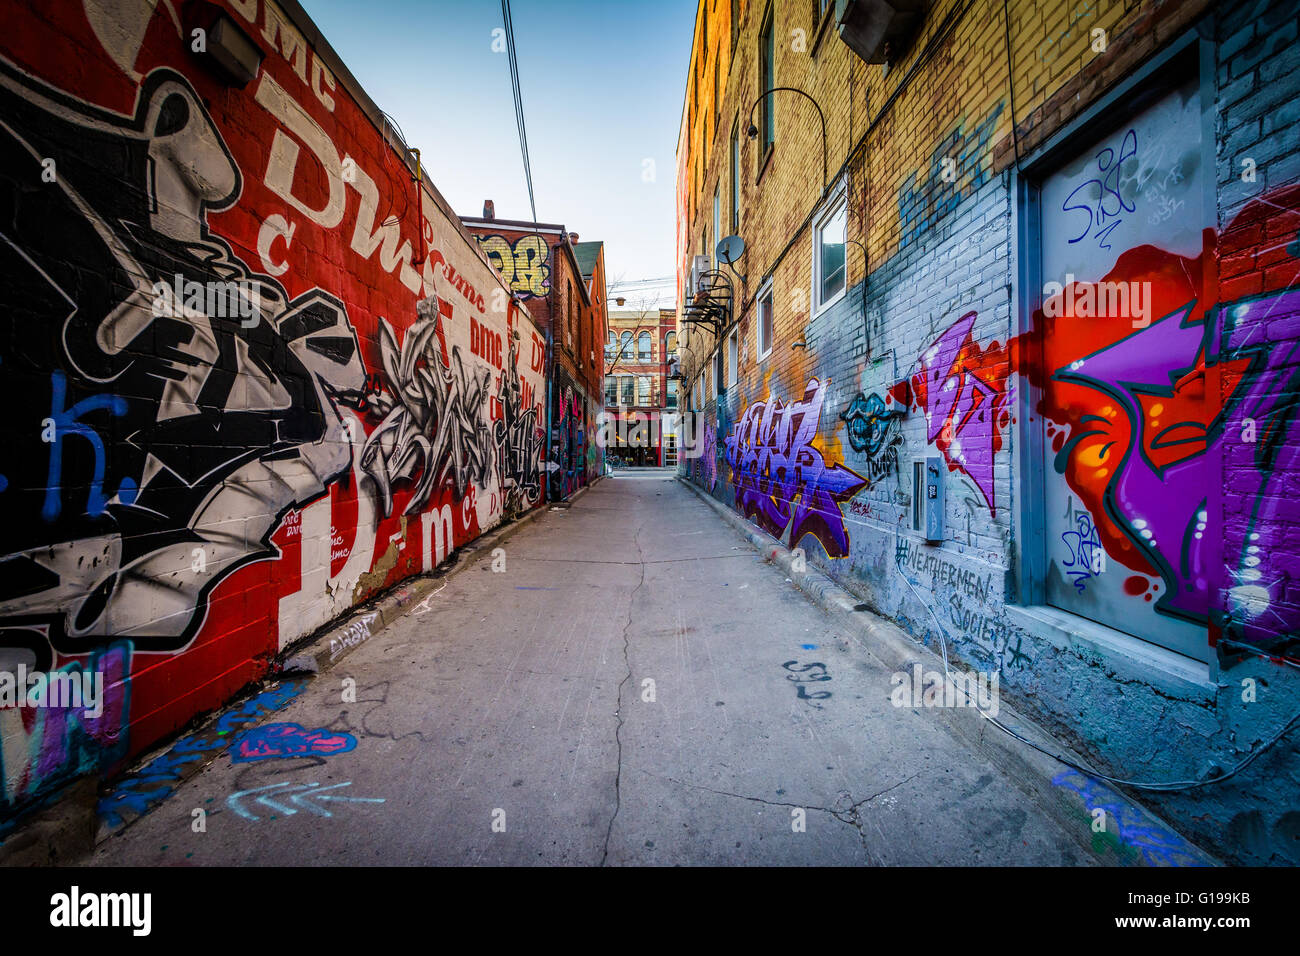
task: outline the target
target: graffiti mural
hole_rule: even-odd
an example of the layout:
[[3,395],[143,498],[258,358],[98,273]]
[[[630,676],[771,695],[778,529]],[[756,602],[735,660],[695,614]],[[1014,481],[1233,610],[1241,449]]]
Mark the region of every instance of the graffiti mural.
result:
[[[54,155],[63,169],[56,184],[34,196],[11,192],[8,201],[20,210],[21,251],[9,248],[3,299],[8,341],[24,340],[23,351],[8,357],[4,388],[10,406],[43,408],[49,429],[8,417],[4,427],[9,491],[3,502],[8,550],[0,577],[0,628],[39,626],[57,651],[82,654],[116,635],[129,635],[138,651],[180,649],[202,625],[209,593],[246,563],[270,556],[269,536],[287,510],[316,498],[349,467],[339,403],[358,400],[365,380],[355,331],[340,301],[318,289],[291,299],[276,280],[250,272],[207,227],[207,211],[227,205],[239,194],[240,176],[209,117],[184,77],[164,70],[150,75],[132,120],[115,124],[55,103],[6,70],[0,76],[7,114],[30,120],[23,135],[5,129],[6,166],[39,182],[39,157]],[[205,287],[232,281],[254,289],[261,308],[247,321],[236,310],[170,302],[160,309],[152,289],[175,275]],[[114,156],[126,158],[133,189],[103,191],[97,182]],[[193,217],[149,214],[163,189]],[[37,222],[62,222],[64,231],[36,228]],[[78,250],[75,270],[64,258],[70,245]],[[35,369],[53,369],[40,385]],[[87,286],[87,271],[101,278]]]
[[866,398],[860,391],[845,410],[840,413],[840,418],[846,423],[849,441],[853,450],[865,455],[867,478],[872,483],[890,474],[898,475],[898,453],[902,438],[897,417],[888,412],[884,400],[875,393]]
[[308,730],[295,723],[276,723],[259,727],[241,734],[230,746],[230,755],[233,763],[253,762],[268,759],[278,759],[309,756],[329,756],[354,750],[358,742],[353,735],[342,732],[333,732],[323,728]]
[[704,451],[699,460],[701,471],[700,479],[706,490],[712,491],[717,483],[717,471],[718,451],[717,430],[712,421],[706,421],[704,428],[703,447]]
[[514,513],[525,509],[539,500],[541,491],[541,460],[544,432],[538,421],[540,406],[535,396],[525,394],[526,383],[522,383],[518,369],[518,333],[511,333],[509,345],[509,356],[506,368],[501,377],[497,401],[503,417],[495,426],[494,437],[500,449],[500,466],[504,489],[506,513]]
[[984,348],[977,344],[971,334],[978,316],[972,311],[958,319],[922,353],[908,379],[891,389],[892,399],[924,412],[927,425],[926,438],[942,453],[950,471],[960,471],[973,479],[991,513],[996,514],[994,487],[994,461],[1003,444],[1003,431],[1010,422],[1015,390],[1009,379],[1012,363],[1011,349],[995,342]]
[[589,483],[598,471],[598,457],[590,453],[590,448],[597,446],[595,423],[602,410],[588,399],[563,368],[557,367],[555,374],[551,451],[549,458],[551,497],[558,500],[564,500]]
[[90,655],[83,662],[71,662],[57,672],[58,676],[102,675],[101,696],[93,708],[65,706],[0,708],[0,809],[5,809],[42,790],[45,783],[90,770],[107,761],[120,760],[126,756],[128,737],[130,643],[119,642]]
[[[1050,466],[1073,496],[1062,510],[1059,563],[1070,590],[1080,594],[1098,584],[1107,560],[1128,571],[1114,586],[1167,617],[1215,627],[1239,640],[1276,645],[1300,634],[1300,610],[1287,595],[1287,583],[1300,577],[1300,563],[1286,543],[1286,496],[1278,493],[1278,477],[1300,467],[1294,394],[1300,386],[1300,293],[1289,288],[1300,268],[1300,243],[1284,224],[1300,209],[1300,189],[1294,187],[1249,204],[1219,237],[1207,230],[1202,251],[1192,258],[1145,245],[1119,253],[1113,268],[1092,282],[1077,280],[1054,295],[1082,297],[1084,286],[1141,286],[1154,320],[1135,317],[1134,308],[1079,319],[1050,298],[1035,315],[1033,331],[1007,344],[978,345],[972,337],[975,313],[964,315],[926,349],[910,376],[891,391],[892,397],[926,413],[926,436],[944,455],[950,467],[971,477],[993,512],[993,462],[1010,424],[1015,370],[1037,388],[1035,411],[1045,417]],[[1232,237],[1264,234],[1268,229],[1285,238],[1275,248],[1291,258],[1292,266],[1271,273],[1280,289],[1220,302],[1207,301],[1209,262]],[[1235,473],[1234,513],[1216,531],[1211,509],[1210,462],[1221,461]],[[850,442],[868,449],[865,407],[852,416]],[[1138,620],[1127,614],[1117,626],[1132,628]],[[1218,394],[1207,394],[1207,380],[1220,383]],[[1025,361],[1032,342],[1041,359]]]
[[[57,5],[12,4],[0,50],[0,253],[6,281],[0,291],[0,393],[7,406],[0,432],[7,453],[0,469],[0,667],[63,673],[104,665],[114,672],[111,713],[92,726],[76,717],[0,711],[4,810],[73,776],[119,764],[265,676],[275,654],[368,597],[441,560],[449,551],[540,500],[544,376],[540,330],[517,302],[498,314],[486,308],[503,283],[429,191],[415,187],[391,144],[275,3],[231,5],[240,28],[266,41],[258,74],[243,86],[229,86],[210,57],[197,57],[165,5],[129,0],[110,6],[88,0]],[[544,264],[530,261],[526,242],[511,254],[534,295],[545,286]],[[133,813],[166,783],[121,793],[121,808]]]
[[792,548],[806,535],[816,537],[831,558],[847,556],[849,540],[840,506],[867,483],[864,479],[842,465],[827,463],[813,443],[820,422],[826,387],[818,379],[809,380],[802,399],[788,404],[774,397],[750,405],[725,439],[726,453],[735,489],[737,509],[774,536],[782,537],[788,532]]
[[486,367],[468,372],[460,346],[453,346],[449,362],[438,347],[438,317],[427,307],[424,317],[408,330],[400,347],[388,320],[381,320],[381,359],[385,374],[381,388],[367,397],[371,406],[383,419],[367,438],[361,454],[361,467],[373,481],[386,518],[392,511],[392,488],[398,480],[412,481],[415,487],[403,513],[422,512],[444,479],[452,480],[458,498],[464,495],[470,483],[486,485],[496,458],[494,430],[486,412],[491,383],[491,373]]
[[[1286,542],[1277,515],[1286,507],[1273,486],[1273,475],[1296,468],[1297,419],[1293,395],[1300,383],[1296,338],[1270,341],[1270,336],[1300,333],[1300,292],[1281,292],[1214,306],[1193,321],[1195,298],[1141,330],[1056,369],[1050,381],[1084,387],[1094,395],[1082,415],[1063,417],[1070,430],[1057,452],[1056,467],[1095,515],[1104,515],[1103,543],[1113,558],[1133,570],[1157,575],[1164,588],[1154,605],[1160,612],[1200,622],[1207,619],[1211,584],[1226,584],[1227,605],[1217,610],[1220,626],[1249,642],[1298,631],[1300,612],[1286,597],[1286,586],[1300,574],[1300,561]],[[1237,458],[1247,521],[1228,523],[1217,536],[1209,530],[1207,460]],[[1220,410],[1205,403],[1204,371],[1222,364],[1233,372],[1236,381]],[[1255,441],[1243,441],[1248,421],[1256,423]],[[1058,415],[1061,394],[1052,388],[1048,398]],[[1224,567],[1216,569],[1216,552],[1222,547]]]
[[549,295],[551,289],[550,280],[551,268],[549,261],[550,250],[545,240],[540,235],[525,235],[515,240],[513,244],[502,235],[478,236],[479,245],[500,272],[512,292],[524,298]]

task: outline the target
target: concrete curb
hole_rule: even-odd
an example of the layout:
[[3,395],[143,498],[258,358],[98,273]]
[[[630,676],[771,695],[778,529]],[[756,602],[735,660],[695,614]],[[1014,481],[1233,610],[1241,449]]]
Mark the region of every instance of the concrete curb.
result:
[[[92,851],[101,841],[124,832],[148,811],[114,828],[103,824],[98,813],[101,789],[109,789],[173,748],[178,742],[200,734],[267,683],[317,674],[333,666],[388,625],[402,616],[413,602],[419,602],[473,563],[474,557],[499,545],[549,510],[555,503],[543,503],[516,519],[487,533],[457,551],[442,569],[404,581],[385,592],[353,608],[320,631],[303,638],[279,654],[266,678],[215,710],[197,718],[177,735],[166,738],[135,758],[130,767],[103,781],[91,776],[78,778],[34,804],[0,841],[0,865],[11,866],[69,865]],[[169,785],[172,790],[201,771],[225,752],[224,748],[179,769]],[[570,505],[600,480],[600,476],[576,492],[565,502]],[[261,723],[269,714],[249,724]]]
[[[1070,768],[999,730],[972,707],[928,707],[925,712],[941,721],[952,734],[1009,775],[1010,779],[1049,813],[1097,863],[1104,865],[1171,866],[1220,866],[1218,861],[1182,837],[1172,826],[1116,789]],[[854,595],[817,568],[795,571],[792,551],[680,475],[676,477],[772,563],[783,570],[791,582],[851,634],[870,656],[894,671],[907,671],[916,663],[926,670],[944,671],[941,657],[891,622],[867,610]],[[1007,704],[1000,703],[997,720],[1031,742],[1079,764],[1087,765],[1081,757]],[[1093,833],[1094,810],[1105,809],[1106,832]]]

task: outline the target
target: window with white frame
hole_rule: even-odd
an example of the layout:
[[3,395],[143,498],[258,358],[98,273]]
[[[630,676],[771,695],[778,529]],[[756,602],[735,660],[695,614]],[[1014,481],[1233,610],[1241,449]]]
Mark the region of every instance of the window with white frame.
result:
[[637,405],[642,406],[649,406],[651,403],[651,379],[647,376],[637,376]]
[[773,340],[773,287],[770,280],[759,292],[757,302],[756,326],[757,330],[757,353],[760,361],[768,356],[772,350]]
[[726,385],[725,355],[722,342],[718,342],[714,355],[713,372],[716,394],[721,395],[725,393]]
[[845,193],[841,192],[830,201],[815,223],[813,237],[813,270],[814,312],[821,310],[841,296],[845,291],[846,279],[847,200]]

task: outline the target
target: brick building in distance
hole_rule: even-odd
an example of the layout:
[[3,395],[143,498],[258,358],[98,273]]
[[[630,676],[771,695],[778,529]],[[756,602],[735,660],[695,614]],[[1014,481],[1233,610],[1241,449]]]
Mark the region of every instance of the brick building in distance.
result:
[[[961,667],[1001,675],[1001,698],[1070,741],[1090,764],[1125,781],[1200,781],[1182,792],[1152,792],[1150,801],[1175,824],[1238,863],[1295,862],[1294,785],[1300,766],[1294,744],[1267,746],[1247,768],[1244,741],[1272,741],[1300,703],[1294,664],[1300,660],[1300,507],[1300,378],[1300,243],[1300,58],[1295,5],[1196,0],[1087,4],[1056,0],[1003,4],[703,0],[698,4],[677,156],[678,267],[684,397],[703,443],[683,454],[683,471],[704,490],[784,542],[921,642],[943,645]],[[1101,782],[1063,772],[1056,785],[1109,800]],[[720,239],[744,240],[734,269],[718,262]],[[1242,705],[1241,688],[1269,684],[1269,706]],[[1125,849],[1168,860],[1163,851],[1130,843]]]
[[481,218],[461,216],[461,220],[544,333],[548,389],[547,499],[564,500],[603,472],[603,453],[595,439],[601,407],[602,345],[606,336],[605,268],[602,242],[582,242],[562,224],[496,219],[493,201],[487,200]]
[[[623,427],[611,426],[618,436],[606,449],[607,456],[616,457],[624,464],[640,466],[671,466],[677,463],[677,431],[675,425],[678,403],[678,380],[668,378],[677,358],[677,314],[675,309],[610,309],[605,359],[604,404],[611,421],[627,423]],[[638,413],[647,424],[643,440],[636,438],[635,423]]]

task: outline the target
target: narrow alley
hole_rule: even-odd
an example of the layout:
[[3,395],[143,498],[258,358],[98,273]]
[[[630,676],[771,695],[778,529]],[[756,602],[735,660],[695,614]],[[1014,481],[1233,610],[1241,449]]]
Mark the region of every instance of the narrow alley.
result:
[[[619,881],[680,885],[668,868],[720,869],[746,900],[770,896],[768,866],[836,882],[850,869],[880,921],[927,929],[936,905],[983,928],[991,904],[1049,916],[1055,932],[1254,928],[1286,912],[1254,893],[1300,860],[1300,0],[0,0],[0,856],[0,904],[33,931],[107,928],[191,939],[201,900],[292,917],[336,907],[373,944],[380,912],[424,913],[425,870],[502,910],[521,898],[613,898]],[[470,924],[539,926],[510,908]]]
[[[661,469],[630,469],[597,484],[567,509],[552,509],[503,543],[505,570],[495,574],[485,553],[334,667],[321,672],[275,719],[355,742],[346,752],[250,762],[220,756],[139,821],[100,845],[92,862],[111,865],[302,863],[316,865],[610,864],[1077,864],[1089,862],[1076,841],[1002,773],[947,736],[929,712],[890,705],[890,671],[844,634],[686,487]],[[287,796],[307,784],[370,802],[294,805]],[[356,682],[356,703],[341,703],[343,681]],[[196,809],[207,810],[206,832],[191,831]],[[796,828],[797,810],[805,811],[806,831]],[[825,681],[798,681],[824,670]]]

